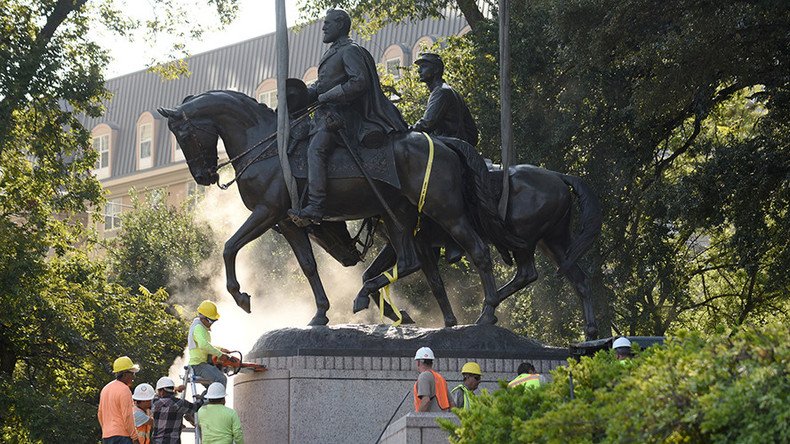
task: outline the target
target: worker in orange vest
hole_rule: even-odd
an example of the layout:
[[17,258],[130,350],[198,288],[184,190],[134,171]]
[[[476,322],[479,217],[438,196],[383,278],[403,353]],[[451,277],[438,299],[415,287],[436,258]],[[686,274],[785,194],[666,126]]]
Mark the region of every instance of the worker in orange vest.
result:
[[416,412],[436,412],[447,411],[454,406],[452,402],[446,379],[432,368],[435,357],[433,351],[427,347],[422,347],[416,352],[415,357],[417,368],[420,374],[414,385],[413,391],[414,399],[414,407]]
[[151,412],[151,405],[155,395],[154,389],[150,384],[142,383],[135,388],[132,397],[135,403],[133,414],[138,436],[138,440],[140,444],[151,444],[151,434],[153,427],[153,418]]

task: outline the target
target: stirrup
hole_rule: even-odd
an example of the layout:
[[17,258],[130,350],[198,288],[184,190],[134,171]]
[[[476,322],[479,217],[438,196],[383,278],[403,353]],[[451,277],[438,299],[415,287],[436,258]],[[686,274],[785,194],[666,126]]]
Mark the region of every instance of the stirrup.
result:
[[301,210],[289,209],[288,214],[293,223],[299,227],[303,228],[312,225],[321,225],[322,219],[319,215],[302,214],[303,209]]

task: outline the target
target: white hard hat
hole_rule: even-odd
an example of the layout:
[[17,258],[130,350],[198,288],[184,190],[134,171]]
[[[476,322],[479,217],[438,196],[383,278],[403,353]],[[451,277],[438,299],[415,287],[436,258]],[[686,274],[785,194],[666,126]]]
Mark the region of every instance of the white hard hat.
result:
[[417,360],[428,359],[432,360],[435,359],[434,352],[428,347],[420,347],[422,348],[418,349],[415,355],[414,359]]
[[614,341],[612,348],[615,349],[623,347],[627,347],[630,348],[631,346],[631,341],[624,337],[620,337]]
[[213,382],[208,389],[205,397],[210,400],[217,399],[221,399],[226,397],[226,390],[224,385],[218,382]]
[[146,383],[144,383],[137,385],[132,395],[133,400],[138,401],[146,401],[154,399],[154,389],[151,385]]
[[160,377],[156,384],[156,390],[164,389],[168,389],[168,388],[172,389],[176,386],[174,382],[171,378],[167,377]]

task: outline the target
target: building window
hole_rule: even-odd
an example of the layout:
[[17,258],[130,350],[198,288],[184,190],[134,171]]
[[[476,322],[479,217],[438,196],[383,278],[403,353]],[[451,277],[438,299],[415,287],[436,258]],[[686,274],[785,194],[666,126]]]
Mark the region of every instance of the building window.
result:
[[93,138],[92,148],[99,154],[94,168],[96,176],[100,179],[109,177],[109,173],[110,151],[109,147],[110,141],[110,134],[99,135]]
[[172,133],[170,136],[172,148],[173,156],[173,161],[181,161],[185,159],[183,152],[175,137]]
[[400,74],[401,58],[394,58],[386,60],[385,65],[386,72],[392,75],[396,79],[400,78]]
[[277,107],[277,88],[276,79],[271,78],[265,80],[259,84],[255,91],[255,98],[262,104],[266,104],[269,108],[274,109]]
[[305,73],[303,76],[302,80],[304,81],[305,85],[309,87],[317,81],[318,73],[317,67],[310,67]]
[[110,200],[105,203],[104,219],[105,218],[104,230],[107,231],[115,230],[121,228],[122,199],[120,198]]
[[259,93],[258,98],[258,102],[261,103],[266,104],[269,108],[274,109],[277,107],[277,90],[270,90],[268,91],[264,91]]
[[142,169],[151,168],[153,165],[153,154],[152,133],[153,125],[150,123],[145,123],[138,126],[138,169]]
[[396,44],[388,47],[384,52],[380,60],[382,61],[386,72],[392,75],[396,79],[400,78],[400,67],[404,65],[409,60],[406,60],[406,54],[403,46]]

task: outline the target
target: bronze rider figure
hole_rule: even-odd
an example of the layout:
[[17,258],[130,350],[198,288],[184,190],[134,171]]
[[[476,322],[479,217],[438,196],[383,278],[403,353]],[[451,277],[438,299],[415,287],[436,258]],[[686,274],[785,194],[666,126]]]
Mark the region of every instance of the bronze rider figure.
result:
[[[406,132],[407,127],[399,111],[382,91],[374,60],[368,51],[348,38],[352,21],[346,11],[338,9],[329,9],[326,15],[323,26],[323,42],[332,44],[320,60],[317,80],[308,90],[310,103],[317,101],[322,105],[315,112],[310,133],[311,138],[308,150],[308,205],[299,210],[291,209],[288,213],[297,225],[320,224],[325,212],[324,203],[327,191],[327,159],[336,145],[341,144],[343,139],[338,132],[343,130],[349,143],[371,148],[379,147],[391,132]],[[357,149],[356,145],[347,149]]]

